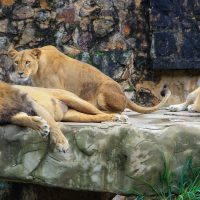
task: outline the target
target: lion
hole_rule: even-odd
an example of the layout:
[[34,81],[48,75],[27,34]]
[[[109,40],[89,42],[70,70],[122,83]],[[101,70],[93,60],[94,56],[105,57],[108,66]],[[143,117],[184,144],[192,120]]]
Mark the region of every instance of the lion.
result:
[[200,87],[199,87],[188,95],[185,102],[180,104],[174,105],[170,105],[169,108],[170,111],[175,112],[183,111],[188,110],[190,112],[200,112]]
[[69,146],[68,142],[56,122],[64,121],[65,122],[93,122],[116,121],[126,121],[126,116],[117,114],[110,114],[104,113],[88,102],[79,98],[78,96],[70,92],[64,90],[58,89],[52,89],[18,85],[10,85],[4,82],[0,81],[0,124],[6,124],[10,123],[31,128],[37,131],[43,136],[47,136],[51,131],[51,141],[60,152],[65,152],[68,150]]
[[127,98],[124,93],[119,84],[109,77],[98,70],[94,67],[88,64],[74,59],[65,55],[61,52],[57,50],[54,46],[45,46],[41,48],[23,50],[19,52],[13,49],[8,52],[13,61],[14,71],[10,75],[10,79],[15,82],[24,82],[31,77],[32,79],[33,86],[43,87],[48,88],[54,88],[63,89],[74,93],[81,98],[89,102],[99,109],[103,111],[110,112],[119,113],[123,112],[126,107],[134,111],[141,113],[149,113],[155,111],[159,108],[163,106],[169,97],[171,93],[169,89],[165,87],[165,95],[161,102],[155,106],[151,107],[143,107],[138,105]]

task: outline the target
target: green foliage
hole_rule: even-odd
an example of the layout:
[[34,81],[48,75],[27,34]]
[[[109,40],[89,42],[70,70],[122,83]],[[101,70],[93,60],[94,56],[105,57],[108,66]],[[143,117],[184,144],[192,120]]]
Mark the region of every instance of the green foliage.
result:
[[[188,158],[188,159],[184,164],[180,172],[179,176],[174,172],[170,171],[169,165],[169,161],[163,156],[163,162],[164,168],[160,175],[160,183],[162,183],[158,186],[154,186],[149,183],[150,182],[144,181],[143,181],[146,185],[150,187],[155,193],[155,200],[200,200],[200,167],[194,167],[192,162],[192,158]],[[132,189],[133,194],[138,195],[135,199],[136,200],[145,200],[150,198],[146,197],[133,190]],[[179,186],[174,186],[177,185]]]
[[135,198],[137,199],[134,200],[145,200],[145,197],[142,195],[141,195]]
[[104,54],[104,52],[102,51],[97,51],[95,52],[96,56],[102,57]]
[[[158,197],[159,197],[158,200],[200,200],[200,168],[194,168],[192,162],[192,158],[189,158],[184,164],[182,168],[179,180],[177,180],[175,173],[170,171],[169,169],[169,165],[168,161],[164,158],[164,170],[160,177],[161,185],[163,186],[159,187],[159,185],[156,190],[154,187],[154,192],[155,190]],[[174,181],[176,181],[178,188],[173,185]],[[173,194],[172,191],[176,191],[176,194]],[[167,194],[165,191],[166,187],[167,189]]]
[[134,90],[134,88],[131,84],[129,87],[124,90],[124,91],[129,92],[135,91]]
[[194,168],[192,164],[192,159],[189,159],[184,166],[182,171],[181,178],[179,186],[179,194],[177,198],[177,200],[200,200],[200,168]]

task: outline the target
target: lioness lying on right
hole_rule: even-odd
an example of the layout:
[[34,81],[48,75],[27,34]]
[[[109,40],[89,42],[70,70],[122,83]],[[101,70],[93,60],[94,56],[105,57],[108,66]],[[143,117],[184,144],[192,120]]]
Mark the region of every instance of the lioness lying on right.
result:
[[51,131],[51,141],[60,152],[66,152],[69,147],[68,141],[63,134],[59,126],[56,122],[93,122],[116,121],[126,121],[126,116],[113,113],[114,114],[107,114],[102,112],[95,107],[91,104],[81,99],[74,94],[68,91],[57,89],[52,89],[35,87],[18,85],[10,85],[4,82],[0,81],[0,125],[12,123],[13,124],[28,127],[33,129],[39,132],[43,136],[48,135]]
[[173,105],[169,106],[169,110],[173,112],[175,112],[187,110],[190,112],[200,112],[200,87],[199,87],[188,95],[185,102],[181,104]]

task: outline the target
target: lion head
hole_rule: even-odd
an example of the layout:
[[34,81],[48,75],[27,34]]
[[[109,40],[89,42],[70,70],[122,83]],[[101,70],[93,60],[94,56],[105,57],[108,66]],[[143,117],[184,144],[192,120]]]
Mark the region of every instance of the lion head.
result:
[[38,61],[40,57],[41,53],[42,52],[38,49],[27,50],[19,51],[19,52],[14,49],[13,49],[9,51],[8,54],[11,58],[13,62],[13,72],[9,75],[11,80],[15,82],[24,82],[28,80],[31,76],[31,75],[36,73],[38,69]]

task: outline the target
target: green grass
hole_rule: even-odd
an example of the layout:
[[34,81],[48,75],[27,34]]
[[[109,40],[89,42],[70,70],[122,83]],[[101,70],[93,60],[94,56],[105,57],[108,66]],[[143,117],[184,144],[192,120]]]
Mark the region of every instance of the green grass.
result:
[[175,199],[178,200],[200,200],[200,168],[194,168],[192,164],[192,159],[189,159],[184,166],[182,171],[181,178],[179,185],[179,193],[177,198]]
[[[162,158],[164,158],[163,162],[164,168],[162,172],[160,174],[160,185],[154,186],[148,182],[146,181],[142,181],[149,187],[150,187],[155,194],[153,198],[148,197],[144,196],[141,194],[136,197],[135,200],[147,200],[151,199],[160,200],[200,200],[200,167],[194,167],[192,162],[192,158],[188,158],[180,171],[179,175],[174,172],[170,171],[169,167],[169,163],[165,157]],[[134,194],[138,195],[136,194],[138,193],[133,190],[132,190]]]
[[[178,180],[175,173],[170,171],[169,169],[169,165],[168,161],[164,158],[164,169],[162,174],[161,172],[160,178],[161,186],[157,186],[157,188],[154,188],[158,197],[158,200],[200,200],[200,168],[196,168],[194,167],[192,162],[192,158],[189,158],[184,164],[181,171],[180,175]],[[176,181],[176,185],[178,185],[179,186],[175,186],[174,181]],[[172,191],[176,191],[174,195]]]

